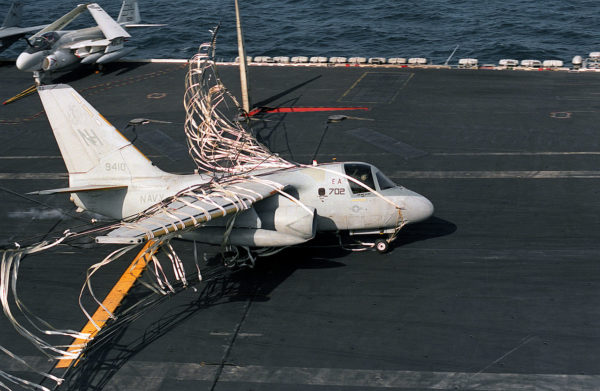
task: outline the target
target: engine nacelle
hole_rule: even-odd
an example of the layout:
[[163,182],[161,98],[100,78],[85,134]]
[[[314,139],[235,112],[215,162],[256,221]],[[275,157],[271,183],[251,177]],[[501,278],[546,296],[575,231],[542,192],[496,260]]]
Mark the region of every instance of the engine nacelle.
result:
[[[278,247],[294,245],[306,242],[315,236],[317,227],[316,218],[316,210],[310,207],[304,208],[296,205],[291,206],[280,206],[272,211],[263,211],[259,214],[262,228],[246,228],[235,225],[228,237],[228,244],[239,246],[260,247]],[[219,245],[223,243],[226,232],[226,226],[206,226],[184,233],[181,237],[188,240],[194,240],[206,243]]]
[[292,206],[281,206],[274,210],[274,212],[260,215],[261,220],[263,224],[263,228],[268,228],[272,223],[272,229],[281,233],[300,237],[304,239],[310,239],[314,237],[316,232],[316,210],[311,207],[305,207],[309,210],[297,205]]
[[69,52],[57,51],[45,57],[42,63],[42,70],[47,71],[56,70],[65,67],[74,63],[80,59]]

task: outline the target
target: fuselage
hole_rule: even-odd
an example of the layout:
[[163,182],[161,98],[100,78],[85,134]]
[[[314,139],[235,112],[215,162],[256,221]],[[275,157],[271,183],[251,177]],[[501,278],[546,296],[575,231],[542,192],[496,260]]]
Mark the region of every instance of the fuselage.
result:
[[49,32],[45,33],[40,36],[35,38],[29,47],[19,55],[16,61],[16,65],[19,70],[26,71],[42,71],[62,69],[71,65],[81,60],[68,46],[78,42],[104,39],[104,35],[99,27],[91,27],[89,28],[69,31]]
[[[233,231],[230,236],[231,244],[256,247],[271,246],[282,246],[301,243],[311,239],[317,232],[334,231],[349,231],[359,233],[389,233],[402,225],[423,221],[433,214],[433,205],[428,199],[401,186],[397,186],[372,165],[365,163],[352,162],[264,171],[257,171],[254,175],[261,180],[268,180],[286,185],[285,195],[277,194],[256,203],[249,209],[240,213],[236,218]],[[208,182],[212,178],[207,175],[174,175],[165,173],[165,176],[132,179],[124,189],[73,194],[74,200],[79,207],[117,219],[121,219],[141,212],[160,201],[190,187]],[[228,219],[216,219],[182,235],[182,238],[216,244],[221,243]],[[77,175],[72,175],[70,186],[74,187],[82,185],[76,181]],[[107,178],[107,183],[114,183],[114,179]],[[96,184],[103,184],[96,179]],[[307,211],[314,211],[314,215]]]

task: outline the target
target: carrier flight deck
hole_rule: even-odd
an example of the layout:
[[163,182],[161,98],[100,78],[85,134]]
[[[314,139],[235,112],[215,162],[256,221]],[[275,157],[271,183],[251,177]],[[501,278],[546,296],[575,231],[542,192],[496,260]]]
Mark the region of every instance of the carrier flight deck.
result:
[[[600,142],[597,126],[600,121],[600,73],[590,72],[411,68],[376,66],[249,66],[251,100],[254,106],[300,108],[262,114],[252,121],[259,140],[288,160],[300,162],[366,161],[375,165],[396,183],[426,195],[436,207],[431,219],[404,228],[388,253],[350,251],[339,247],[335,238],[326,237],[258,260],[255,269],[228,271],[217,261],[218,249],[175,242],[179,256],[191,265],[197,252],[204,280],[152,303],[147,310],[104,336],[101,344],[68,369],[55,367],[14,330],[5,317],[0,318],[0,344],[38,368],[66,378],[58,390],[377,390],[381,389],[446,390],[598,389],[600,385],[600,240]],[[54,233],[89,225],[93,216],[77,213],[67,194],[27,195],[31,191],[67,187],[67,172],[37,93],[0,107],[0,244],[5,248],[49,238]],[[109,65],[100,73],[85,69],[57,75],[52,82],[70,84],[159,167],[173,173],[192,173],[195,167],[188,155],[183,128],[186,63],[123,62]],[[87,321],[77,302],[87,269],[116,248],[83,241],[46,254],[23,258],[19,278],[19,296],[32,312],[60,328],[81,329]],[[1,97],[3,101],[31,86],[33,79],[8,61],[0,64]],[[94,282],[97,295],[103,297],[111,290],[129,263],[110,264]],[[6,355],[0,355],[0,369],[37,383],[43,379]],[[239,97],[239,69],[231,63],[218,66],[223,82]],[[133,128],[128,122],[137,118],[153,120]],[[126,300],[140,300],[135,287]],[[315,108],[346,108],[339,111],[322,111]]]

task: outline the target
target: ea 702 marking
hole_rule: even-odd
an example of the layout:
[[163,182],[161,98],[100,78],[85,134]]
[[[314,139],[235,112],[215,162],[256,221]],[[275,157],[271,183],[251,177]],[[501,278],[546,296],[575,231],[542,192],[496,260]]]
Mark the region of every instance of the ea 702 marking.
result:
[[345,188],[331,188],[327,189],[329,190],[328,194],[331,195],[345,195]]

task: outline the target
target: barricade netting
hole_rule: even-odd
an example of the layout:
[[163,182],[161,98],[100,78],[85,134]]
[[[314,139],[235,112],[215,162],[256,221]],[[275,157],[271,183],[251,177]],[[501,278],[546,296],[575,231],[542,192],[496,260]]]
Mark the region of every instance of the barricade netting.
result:
[[[265,146],[258,142],[251,132],[244,129],[241,122],[247,118],[237,101],[222,83],[219,78],[215,66],[214,55],[217,27],[213,33],[212,41],[201,45],[198,53],[191,59],[186,80],[186,90],[184,98],[184,106],[186,111],[185,130],[190,153],[200,170],[218,174],[241,174],[260,168],[287,168],[295,165],[274,154]],[[231,121],[232,115],[238,115],[239,121]]]
[[[15,248],[0,251],[0,302],[5,316],[18,333],[34,345],[50,361],[79,359],[91,341],[109,331],[123,323],[123,319],[136,318],[149,305],[138,302],[127,308],[119,308],[120,319],[97,298],[92,288],[91,279],[102,268],[118,260],[135,249],[139,249],[140,245],[126,245],[114,251],[99,262],[89,267],[79,297],[79,305],[84,315],[95,328],[95,332],[83,333],[68,329],[58,329],[31,312],[19,297],[17,287],[19,268],[24,257],[36,255],[57,248],[82,237],[95,237],[120,228],[144,231],[141,220],[150,216],[167,216],[172,219],[165,220],[164,235],[156,237],[150,232],[145,232],[149,242],[135,259],[132,268],[142,261],[146,270],[138,282],[151,292],[163,297],[188,286],[190,277],[186,273],[183,263],[171,244],[171,240],[183,232],[199,227],[212,217],[204,210],[200,210],[206,218],[198,221],[194,216],[176,215],[169,206],[176,201],[196,209],[202,209],[199,204],[203,202],[220,208],[218,201],[226,199],[235,209],[222,215],[229,214],[221,248],[229,248],[228,241],[237,214],[251,207],[258,198],[254,198],[252,188],[243,183],[258,183],[291,200],[311,214],[311,209],[292,196],[282,191],[284,185],[256,175],[258,170],[309,166],[288,162],[270,151],[237,121],[229,119],[236,115],[243,120],[247,119],[236,100],[220,81],[215,66],[214,55],[217,27],[210,43],[202,44],[198,53],[191,59],[187,75],[184,102],[186,112],[185,129],[189,151],[199,170],[212,180],[183,190],[136,215],[116,223],[76,232],[66,231],[53,239],[22,247],[15,243]],[[18,363],[20,367],[41,376],[59,386],[65,379],[48,372],[41,371],[1,345],[0,350]],[[405,224],[400,207],[384,196],[356,179],[324,167],[310,166],[345,178],[356,183],[396,207],[398,219],[396,232],[390,238],[390,242]],[[32,390],[49,390],[49,388],[15,376],[0,369],[0,389],[11,390],[4,381]],[[105,311],[111,322],[104,328],[96,323],[84,305],[84,297]],[[242,254],[238,248],[226,264],[253,264],[255,258],[246,247],[247,254]],[[77,342],[70,345],[51,344],[47,338],[74,338]],[[260,248],[254,255],[270,255],[278,250]],[[196,265],[197,281],[203,281],[195,252]],[[193,224],[183,224],[184,219],[192,220]]]
[[[48,240],[25,247],[18,247],[0,251],[0,301],[5,317],[19,334],[35,346],[48,360],[48,367],[52,367],[60,360],[77,360],[89,342],[97,336],[102,326],[95,323],[91,315],[96,310],[87,311],[84,300],[89,308],[91,302],[95,307],[102,308],[112,323],[118,319],[113,312],[104,306],[101,299],[96,296],[92,287],[92,277],[102,268],[115,261],[128,259],[125,255],[135,249],[139,249],[139,245],[127,245],[112,252],[99,262],[89,267],[79,295],[79,305],[82,312],[95,329],[92,333],[57,328],[31,311],[21,299],[17,287],[20,267],[24,258],[43,256],[53,250],[58,250],[84,237],[112,230],[117,225],[112,225],[75,233],[66,231],[62,236],[53,240]],[[203,279],[196,261],[197,277],[186,274],[183,264],[170,243],[175,234],[169,234],[152,240],[130,267],[136,267],[137,263],[144,262],[143,266],[148,271],[137,281],[143,286],[149,289],[148,293],[157,293],[162,296],[175,293],[178,288],[188,287],[188,280],[193,277],[195,281]],[[41,371],[38,365],[32,365],[23,358],[0,345],[0,351],[13,359],[19,370],[38,374],[58,385],[65,380],[49,371]],[[1,368],[0,373],[0,389],[11,389],[4,381],[15,384],[23,388],[35,390],[47,390],[52,389],[12,375]],[[128,316],[138,317],[143,308],[137,302],[126,308],[119,308],[119,313],[132,312]],[[72,343],[64,345],[65,337]],[[64,344],[51,343],[58,339]]]
[[[24,257],[40,254],[82,237],[97,236],[121,228],[126,228],[145,233],[149,242],[135,259],[130,269],[137,267],[143,262],[144,275],[137,282],[159,296],[165,296],[187,287],[191,277],[195,281],[203,281],[196,252],[194,258],[196,269],[194,273],[188,275],[181,260],[171,244],[171,240],[182,233],[196,228],[212,217],[202,205],[212,205],[229,216],[224,234],[222,247],[226,248],[237,213],[247,210],[261,197],[247,183],[257,183],[291,198],[281,191],[282,185],[269,179],[248,175],[224,178],[191,187],[152,206],[143,212],[117,223],[75,233],[67,230],[58,238],[28,246],[0,251],[0,300],[5,316],[19,334],[29,341],[45,356],[51,361],[66,360],[77,360],[90,341],[95,339],[101,329],[105,332],[110,328],[118,326],[117,317],[96,295],[92,287],[92,277],[102,268],[121,259],[132,250],[139,249],[139,245],[127,245],[114,251],[99,262],[89,267],[79,297],[79,307],[96,331],[89,333],[58,329],[31,312],[18,296],[17,285],[19,268]],[[139,222],[149,216],[172,216],[163,223],[166,234],[156,237]],[[49,390],[47,388],[10,374],[0,369],[0,389],[10,389],[2,379],[29,389]],[[12,352],[0,345],[0,350],[26,368],[59,385],[64,379],[50,373],[40,371]],[[102,308],[112,323],[107,326],[97,324],[92,315],[95,311],[89,311],[84,304],[86,298],[89,307],[90,297],[95,307]],[[176,201],[189,206],[195,211],[193,215],[182,216],[168,207]],[[237,262],[253,264],[254,258],[247,248],[247,254],[237,252],[228,262],[232,265]],[[136,303],[127,308],[119,308],[120,313],[127,312],[129,317],[136,317],[145,307]],[[58,337],[69,337],[78,341],[70,345],[57,345],[47,341]],[[234,207],[227,211],[218,203],[224,199]],[[193,224],[182,224],[185,218],[192,220]]]
[[[186,189],[138,214],[118,223],[75,233],[66,231],[54,239],[22,247],[15,243],[15,248],[0,251],[0,301],[5,316],[19,334],[29,341],[52,362],[59,360],[76,360],[96,334],[58,329],[31,312],[18,296],[17,285],[19,268],[24,257],[37,255],[63,245],[76,238],[95,236],[123,227],[139,230],[139,222],[146,217],[161,213],[173,217],[169,204],[178,201],[198,209],[199,201],[219,207],[217,199],[227,199],[235,208],[227,225],[223,241],[225,247],[237,213],[249,208],[255,200],[251,194],[252,190],[240,182],[255,182],[281,193],[281,185],[263,178],[253,176],[253,171],[266,168],[287,168],[295,165],[275,155],[259,142],[236,121],[229,120],[227,115],[240,113],[240,107],[218,78],[212,56],[208,56],[209,49],[214,53],[215,33],[211,43],[201,45],[200,52],[191,60],[186,82],[187,87],[184,102],[187,113],[185,127],[190,153],[199,170],[213,176],[211,181]],[[196,228],[203,223],[192,216],[193,224],[189,225],[165,222],[171,228],[170,233],[157,238],[148,233],[151,242],[137,258],[141,262],[147,260],[146,271],[140,283],[151,291],[164,296],[176,291],[175,286],[186,287],[189,283],[183,263],[171,245],[171,239],[185,231]],[[95,296],[90,279],[102,268],[120,259],[134,249],[139,249],[139,245],[127,245],[113,252],[89,268],[79,296],[79,303],[83,313],[99,332],[101,328],[92,318],[93,311],[85,309],[82,298],[90,298],[107,313],[114,325],[117,317]],[[1,345],[0,351],[12,358],[22,368],[42,376],[59,386],[65,380],[51,373],[41,371]],[[9,389],[8,382],[27,389],[50,390],[45,386],[20,378],[0,369],[0,389]],[[47,341],[58,337],[74,338],[78,343],[71,345],[57,345]],[[202,281],[196,257],[196,263],[197,281]],[[250,262],[254,261],[249,251],[247,255],[237,253],[236,257],[250,256]],[[119,309],[120,312],[131,312],[130,309]]]

